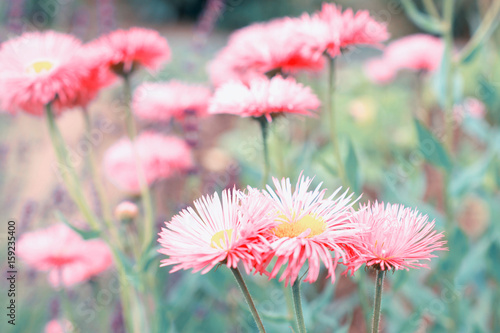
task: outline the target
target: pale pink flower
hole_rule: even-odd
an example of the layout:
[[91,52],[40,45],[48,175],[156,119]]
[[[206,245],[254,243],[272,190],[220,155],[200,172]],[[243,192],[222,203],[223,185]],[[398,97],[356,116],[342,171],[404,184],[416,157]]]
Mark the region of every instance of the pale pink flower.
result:
[[228,82],[217,89],[209,105],[209,113],[214,114],[222,113],[233,114],[245,117],[260,117],[265,116],[270,122],[273,115],[292,113],[297,114],[309,115],[320,106],[320,101],[310,88],[298,83],[292,78],[284,79],[279,75],[270,79],[264,78],[251,80],[248,86],[240,82]]
[[160,35],[157,31],[138,27],[134,27],[127,30],[123,30],[119,29],[101,37],[92,43],[101,47],[105,50],[102,59],[103,63],[116,73],[122,75],[131,73],[138,65],[153,70],[157,70],[166,62],[170,59],[171,52],[167,40]]
[[381,84],[385,84],[389,83],[394,80],[396,75],[396,71],[390,63],[382,58],[376,58],[370,60],[366,62],[364,68],[365,72],[369,79],[375,83]]
[[58,113],[67,108],[71,108],[79,104],[79,94],[82,87],[82,82],[89,73],[89,64],[80,57],[83,50],[81,42],[72,36],[52,31],[46,32],[30,32],[1,44],[0,53],[0,107],[13,114],[21,110],[31,114],[39,116],[43,114],[45,105],[53,103],[55,112]]
[[439,38],[430,35],[422,34],[416,34],[404,37],[390,43],[385,50],[384,55],[384,60],[391,64],[395,70],[406,69],[416,71],[424,71],[431,72],[436,70],[440,65],[444,50],[444,42]]
[[300,32],[300,27],[293,19],[286,17],[263,23],[256,23],[238,30],[231,35],[227,45],[216,57],[209,66],[209,71],[212,81],[216,84],[220,84],[230,79],[240,80],[244,81],[272,71],[290,73],[294,73],[300,70],[318,71],[323,68],[324,60],[321,55],[311,52],[307,45],[307,38],[300,38],[305,35]]
[[68,333],[73,332],[73,326],[70,321],[66,319],[56,320],[58,319],[53,319],[46,324],[44,330],[45,333]]
[[101,240],[94,239],[90,240],[84,240],[74,231],[64,224],[56,224],[44,229],[23,234],[18,241],[18,255],[30,266],[41,271],[49,271],[49,282],[55,287],[60,286],[62,277],[62,285],[68,287],[87,280],[94,276],[99,274],[109,268],[112,264],[112,258],[111,253],[107,245]]
[[[178,172],[188,171],[193,165],[193,162],[190,149],[184,141],[176,137],[163,135],[158,133],[150,132],[143,132],[135,139],[135,148],[137,152],[139,160],[142,166],[147,184],[151,184],[157,180],[167,178]],[[123,138],[110,147],[105,153],[103,165],[106,177],[114,184],[121,189],[135,194],[140,192],[140,186],[133,144],[128,138]]]
[[436,256],[431,252],[446,250],[443,232],[438,233],[434,230],[435,222],[429,222],[427,216],[421,214],[416,210],[399,205],[383,204],[375,202],[374,204],[362,206],[358,212],[352,216],[352,221],[360,225],[364,230],[356,235],[359,239],[359,245],[356,249],[358,253],[350,253],[350,257],[346,264],[352,274],[364,264],[368,267],[372,267],[381,270],[395,270],[424,267],[429,267],[420,261],[425,260],[429,261]]
[[135,91],[132,104],[134,112],[139,118],[151,121],[168,121],[173,118],[180,120],[184,118],[187,112],[198,116],[202,116],[206,114],[211,93],[209,89],[200,85],[187,84],[175,80],[165,83],[145,83],[138,87]]
[[280,180],[273,179],[276,190],[267,185],[268,195],[272,199],[275,211],[278,216],[276,220],[280,224],[269,231],[269,240],[271,249],[267,254],[267,260],[255,268],[262,272],[270,262],[273,257],[277,259],[270,273],[268,273],[270,279],[276,277],[282,266],[286,265],[279,281],[285,280],[285,284],[294,283],[298,277],[301,269],[307,261],[308,265],[308,273],[304,281],[312,283],[316,281],[319,274],[321,263],[325,266],[333,284],[335,280],[335,269],[340,258],[346,258],[344,249],[353,247],[354,236],[358,231],[357,226],[348,220],[351,214],[352,194],[347,197],[347,191],[337,197],[340,187],[331,196],[324,198],[326,190],[321,188],[321,183],[314,190],[309,191],[312,180],[301,175],[293,191],[289,178]]
[[272,213],[270,201],[258,190],[250,189],[247,195],[237,190],[223,190],[221,197],[216,193],[212,196],[206,196],[194,202],[194,209],[190,207],[182,211],[166,224],[166,228],[162,228],[159,241],[162,247],[159,252],[170,257],[162,260],[161,266],[175,265],[170,272],[191,269],[196,273],[201,270],[201,274],[205,274],[218,264],[223,264],[230,268],[236,268],[239,262],[242,262],[248,274],[254,266],[262,261],[262,256],[269,248],[266,239],[266,233],[268,229],[276,225],[275,217]]
[[330,41],[327,46],[326,50],[331,57],[335,57],[343,50],[352,46],[363,45],[371,45],[379,47],[383,45],[381,43],[390,37],[385,24],[378,22],[372,17],[368,11],[364,10],[354,13],[352,9],[348,7],[343,13],[341,7],[334,4],[323,3],[321,11],[315,15],[328,24],[329,37]]

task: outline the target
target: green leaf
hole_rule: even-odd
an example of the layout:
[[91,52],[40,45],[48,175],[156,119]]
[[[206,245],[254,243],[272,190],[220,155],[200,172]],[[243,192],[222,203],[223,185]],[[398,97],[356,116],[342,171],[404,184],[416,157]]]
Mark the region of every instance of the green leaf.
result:
[[443,26],[440,21],[431,16],[426,15],[420,12],[416,6],[414,0],[402,0],[402,4],[408,17],[420,28],[428,32],[438,34],[443,34]]
[[437,139],[422,123],[415,119],[415,123],[418,135],[419,141],[419,149],[427,161],[436,166],[442,167],[449,173],[452,168],[452,163],[445,149]]
[[349,139],[348,146],[348,153],[346,161],[346,175],[351,186],[353,191],[357,193],[360,191],[359,187],[359,183],[358,162],[352,142]]
[[76,227],[71,224],[62,213],[58,210],[56,210],[55,213],[57,219],[61,221],[69,227],[76,232],[85,240],[87,240],[97,238],[100,236],[100,231],[96,230],[83,230]]

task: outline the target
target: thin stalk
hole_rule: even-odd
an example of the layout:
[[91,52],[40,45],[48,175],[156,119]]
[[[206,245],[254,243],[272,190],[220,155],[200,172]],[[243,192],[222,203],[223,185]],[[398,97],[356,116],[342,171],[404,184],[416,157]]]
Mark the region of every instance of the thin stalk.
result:
[[71,161],[69,153],[61,134],[56,124],[53,112],[50,103],[46,105],[46,113],[51,141],[56,153],[57,158],[60,165],[67,168],[61,172],[62,177],[70,195],[91,227],[97,230],[100,230],[100,224],[98,219],[89,206],[84,195],[82,185]]
[[328,117],[329,117],[330,135],[330,139],[332,143],[334,150],[334,155],[336,162],[339,175],[340,178],[344,187],[349,187],[349,184],[347,180],[343,162],[341,157],[337,135],[336,127],[335,112],[335,107],[334,105],[335,97],[334,97],[336,88],[335,81],[335,58],[329,56],[329,68],[328,89],[326,105]]
[[257,325],[258,329],[260,333],[264,333],[266,332],[260,317],[258,313],[252,298],[241,274],[238,268],[234,268],[230,268],[242,292],[249,307],[253,317]]
[[498,16],[500,12],[500,1],[493,1],[490,7],[487,11],[483,20],[471,39],[465,46],[460,53],[458,62],[461,62],[471,55],[478,46],[486,38],[491,34],[499,23]]
[[455,66],[452,56],[453,50],[453,14],[454,0],[445,0],[444,7],[444,21],[445,31],[444,35],[445,47],[445,56],[447,56],[449,60],[446,70],[446,74],[445,79],[446,79],[445,104],[445,144],[450,154],[453,155],[453,127],[454,123],[453,114],[453,77]]
[[375,289],[374,310],[373,314],[372,329],[371,333],[378,333],[379,331],[380,316],[381,310],[382,295],[383,287],[383,283],[385,275],[385,271],[381,270],[377,270],[376,282]]
[[125,119],[128,136],[132,142],[133,151],[141,192],[141,198],[143,203],[145,219],[144,228],[144,238],[142,246],[142,251],[145,252],[149,247],[153,238],[154,220],[153,209],[153,205],[151,193],[147,184],[143,167],[140,162],[140,158],[135,143],[135,139],[137,135],[137,131],[131,110],[131,83],[128,75],[124,75],[124,91],[126,108],[125,106]]
[[433,0],[424,0],[424,6],[427,12],[435,18],[435,19],[440,20],[440,16],[436,6]]
[[[95,188],[101,205],[102,215],[105,222],[113,238],[117,241],[119,240],[118,234],[115,226],[113,223],[109,203],[107,199],[106,193],[99,178],[96,161],[93,149],[90,149],[87,155],[87,159],[90,172],[93,182]],[[87,135],[90,135],[92,128],[90,115],[87,109],[83,109],[82,112],[84,117],[85,123],[85,130]]]
[[300,280],[296,280],[293,284],[292,286],[292,290],[294,305],[296,317],[298,328],[299,333],[306,333],[306,329],[303,314],[301,301],[300,288]]
[[263,145],[264,160],[265,164],[264,166],[263,183],[263,187],[265,187],[267,183],[269,177],[270,169],[270,162],[268,144],[268,140],[269,124],[266,118],[265,117],[261,117],[257,119],[259,123],[261,130]]

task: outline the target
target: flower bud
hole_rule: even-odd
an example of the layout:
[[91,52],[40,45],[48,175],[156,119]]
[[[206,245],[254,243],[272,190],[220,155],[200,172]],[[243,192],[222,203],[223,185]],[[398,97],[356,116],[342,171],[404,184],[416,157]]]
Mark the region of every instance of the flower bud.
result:
[[136,204],[132,202],[128,201],[124,201],[117,205],[115,209],[115,217],[119,220],[130,220],[135,219],[138,213],[138,208]]

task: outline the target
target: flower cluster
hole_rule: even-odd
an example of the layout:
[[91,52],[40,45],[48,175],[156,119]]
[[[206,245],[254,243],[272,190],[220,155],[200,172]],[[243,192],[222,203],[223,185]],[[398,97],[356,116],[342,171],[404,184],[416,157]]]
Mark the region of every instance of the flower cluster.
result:
[[222,192],[222,200],[217,193],[194,202],[194,208],[189,207],[171,219],[161,231],[159,241],[162,247],[159,252],[170,257],[162,261],[162,266],[174,265],[172,272],[187,268],[206,273],[219,263],[235,268],[240,261],[248,272],[254,270],[274,278],[281,272],[280,281],[285,279],[285,284],[292,284],[296,281],[303,266],[308,262],[308,272],[304,281],[312,283],[318,279],[322,263],[333,283],[335,279],[335,269],[340,262],[353,272],[360,268],[363,264],[380,270],[425,267],[420,261],[434,257],[432,251],[445,250],[444,234],[434,231],[434,222],[430,222],[416,211],[401,206],[377,204],[354,211],[352,207],[356,200],[352,200],[352,194],[348,196],[347,191],[339,195],[341,188],[337,189],[332,195],[325,197],[326,190],[321,188],[321,184],[311,190],[312,179],[300,175],[294,190],[289,179],[274,180],[274,189],[269,185],[266,191],[250,188],[245,192],[237,190],[226,190]]

